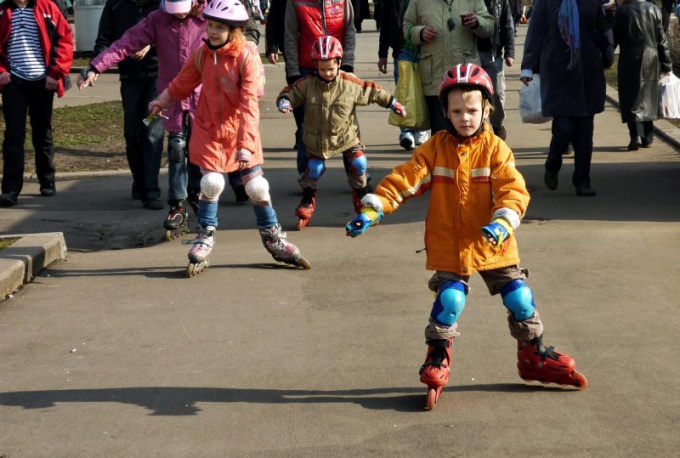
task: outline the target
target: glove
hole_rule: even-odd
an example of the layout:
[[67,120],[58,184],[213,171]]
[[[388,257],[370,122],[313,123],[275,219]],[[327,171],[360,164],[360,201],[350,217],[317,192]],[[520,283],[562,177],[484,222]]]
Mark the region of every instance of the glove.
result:
[[285,98],[280,98],[277,105],[279,111],[282,113],[289,113],[293,111],[292,106],[289,100]]
[[249,150],[242,148],[238,150],[237,149],[237,154],[236,156],[237,162],[249,162],[252,158],[252,154]]
[[354,67],[350,65],[341,65],[340,69],[345,72],[350,73],[354,73]]
[[384,212],[379,212],[370,207],[363,207],[361,213],[345,226],[346,235],[353,238],[364,233],[368,227],[375,224],[384,216]]
[[301,75],[294,75],[292,76],[287,76],[286,79],[288,85],[291,85],[301,78]]
[[495,246],[501,245],[505,240],[511,236],[514,230],[510,224],[504,218],[495,218],[491,224],[485,226],[481,229],[483,234],[489,243]]
[[406,116],[406,111],[405,107],[394,98],[389,108],[390,109],[395,113],[403,118],[407,117]]

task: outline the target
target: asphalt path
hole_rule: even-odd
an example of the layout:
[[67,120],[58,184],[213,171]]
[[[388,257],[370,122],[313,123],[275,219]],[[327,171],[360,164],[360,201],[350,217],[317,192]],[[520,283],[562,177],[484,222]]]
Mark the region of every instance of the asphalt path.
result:
[[[275,111],[274,98],[284,83],[283,67],[267,66],[267,90],[261,105],[266,174],[281,223],[314,266],[307,272],[275,263],[261,245],[250,205],[238,206],[227,189],[219,206],[220,224],[211,268],[193,280],[184,278],[188,245],[162,241],[164,212],[147,211],[129,197],[130,175],[58,176],[58,195],[48,199],[38,197],[38,184],[27,183],[19,206],[0,211],[0,232],[63,232],[69,249],[67,260],[50,265],[36,280],[0,304],[0,457],[196,456],[448,456],[567,457],[676,456],[680,455],[680,361],[678,281],[680,274],[680,157],[674,146],[658,138],[652,148],[629,153],[627,130],[613,104],[597,117],[592,177],[597,198],[578,198],[569,183],[574,161],[566,157],[558,191],[547,191],[542,180],[551,125],[522,125],[517,110],[523,25],[518,48],[518,65],[507,69],[508,140],[533,197],[518,236],[523,265],[531,270],[530,283],[546,327],[545,342],[573,356],[591,384],[583,391],[524,383],[516,373],[516,344],[509,334],[501,298],[490,296],[476,275],[454,346],[451,378],[434,412],[425,412],[425,386],[418,382],[418,369],[426,356],[423,332],[432,301],[422,252],[427,196],[413,201],[356,240],[344,236],[343,225],[352,218],[351,196],[339,159],[332,160],[320,184],[317,211],[309,228],[296,233],[293,211],[299,199],[293,145],[294,121]],[[386,124],[387,110],[372,105],[358,110],[373,183],[409,156],[397,143],[397,129]],[[391,78],[376,71],[378,34],[368,25],[358,39],[356,74],[393,89]],[[116,98],[102,87],[117,91],[116,76],[103,75],[99,86],[87,94]]]

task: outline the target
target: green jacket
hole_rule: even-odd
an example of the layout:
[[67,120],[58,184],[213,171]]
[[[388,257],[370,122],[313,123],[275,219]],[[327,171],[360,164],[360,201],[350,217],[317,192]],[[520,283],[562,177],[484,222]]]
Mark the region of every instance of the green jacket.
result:
[[[404,16],[403,30],[406,41],[414,45],[420,45],[420,63],[419,70],[425,96],[438,96],[438,89],[442,77],[446,71],[458,64],[469,63],[481,64],[477,49],[477,37],[486,38],[490,36],[494,28],[494,19],[489,13],[483,0],[411,0]],[[475,30],[462,25],[460,16],[461,12],[475,12],[478,20],[478,26]],[[421,41],[421,31],[427,26],[437,31],[438,35],[436,39],[428,43]],[[453,20],[453,28],[449,27],[449,19]]]
[[389,108],[394,98],[373,81],[364,81],[352,74],[341,71],[332,83],[325,82],[315,75],[307,76],[284,88],[277,98],[277,105],[282,98],[289,100],[293,108],[305,104],[305,112],[302,127],[303,133],[302,140],[309,154],[327,159],[361,144],[358,133],[359,129],[355,113],[356,107],[375,103],[385,108]]

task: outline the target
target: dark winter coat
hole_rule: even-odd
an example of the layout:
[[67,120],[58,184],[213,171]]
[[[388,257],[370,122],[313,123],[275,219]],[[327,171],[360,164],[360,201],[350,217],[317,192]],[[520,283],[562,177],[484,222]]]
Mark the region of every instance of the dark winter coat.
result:
[[508,0],[484,0],[489,12],[495,19],[493,33],[487,38],[478,38],[478,49],[490,51],[495,58],[515,58],[514,39],[514,30],[512,14]]
[[621,116],[623,122],[656,120],[658,112],[658,92],[660,75],[671,71],[672,67],[667,40],[662,25],[661,10],[652,3],[641,0],[629,0],[617,8],[615,25],[613,29],[615,44],[620,46],[618,69],[618,86]]
[[[122,37],[127,30],[134,26],[151,13],[159,8],[160,0],[150,0],[143,2],[137,2],[133,0],[108,0],[103,9],[99,24],[98,35],[95,42],[93,58],[99,55],[115,41]],[[155,79],[158,74],[158,61],[156,49],[153,45],[149,51],[142,60],[135,60],[131,58],[126,58],[118,64],[120,80]]]
[[403,17],[404,0],[383,0],[381,27],[379,37],[379,43],[378,58],[387,58],[389,48],[393,48],[392,57],[396,59],[399,55],[404,43],[404,39],[402,27]]
[[287,0],[272,0],[270,6],[269,12],[267,16],[267,21],[265,33],[266,44],[265,47],[267,55],[273,54],[277,54],[279,51],[284,52],[284,22]]
[[594,41],[594,34],[608,29],[611,25],[602,9],[600,0],[577,0],[579,15],[581,50],[579,64],[572,70],[567,69],[570,59],[568,48],[560,34],[557,21],[561,0],[540,0],[535,2],[526,38],[522,68],[523,72],[527,69],[540,74],[543,115],[547,117],[580,116],[589,116],[604,111],[606,84],[600,51]]

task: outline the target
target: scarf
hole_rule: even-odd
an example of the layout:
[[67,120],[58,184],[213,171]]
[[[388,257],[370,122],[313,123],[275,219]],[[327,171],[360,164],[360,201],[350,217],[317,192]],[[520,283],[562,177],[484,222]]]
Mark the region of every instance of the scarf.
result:
[[570,61],[567,67],[568,70],[573,70],[579,62],[580,56],[580,33],[578,8],[576,0],[562,0],[559,11],[558,18],[558,26],[561,37],[568,46],[570,53]]

